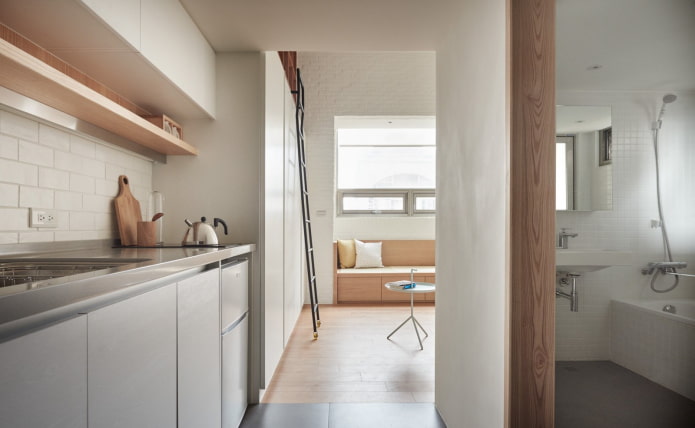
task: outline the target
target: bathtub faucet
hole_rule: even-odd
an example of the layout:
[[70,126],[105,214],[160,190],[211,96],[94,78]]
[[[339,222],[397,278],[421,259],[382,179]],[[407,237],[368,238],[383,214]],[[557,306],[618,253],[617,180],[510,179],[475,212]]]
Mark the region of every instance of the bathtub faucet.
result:
[[564,292],[556,288],[556,296],[562,297],[570,300],[570,310],[573,312],[578,312],[578,306],[579,300],[576,285],[576,279],[582,275],[572,273],[567,273],[566,276],[560,279],[560,285],[567,285],[571,283],[571,292],[569,293]]

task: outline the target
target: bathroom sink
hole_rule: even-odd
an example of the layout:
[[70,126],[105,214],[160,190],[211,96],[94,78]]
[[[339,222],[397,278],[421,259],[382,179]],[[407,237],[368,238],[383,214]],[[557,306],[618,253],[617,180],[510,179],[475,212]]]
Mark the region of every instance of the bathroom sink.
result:
[[612,266],[627,265],[631,265],[631,253],[626,251],[620,251],[596,249],[556,249],[556,272],[565,272],[582,273],[598,271]]

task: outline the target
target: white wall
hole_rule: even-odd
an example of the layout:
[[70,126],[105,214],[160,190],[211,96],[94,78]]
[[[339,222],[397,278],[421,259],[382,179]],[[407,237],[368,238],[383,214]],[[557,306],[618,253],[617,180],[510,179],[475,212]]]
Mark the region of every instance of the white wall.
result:
[[224,219],[229,227],[229,236],[223,236],[221,227],[217,230],[221,243],[258,243],[259,231],[260,181],[263,113],[261,55],[257,53],[217,54],[217,99],[216,106],[218,120],[199,119],[182,121],[187,141],[199,148],[199,156],[169,157],[166,165],[156,164],[154,170],[153,187],[165,195],[164,235],[167,242],[180,242],[186,229],[184,219],[198,220],[202,216],[206,216],[210,222],[214,216]]
[[431,116],[435,114],[435,53],[307,53],[299,52],[298,62],[306,90],[306,116],[305,121],[307,162],[313,237],[316,250],[316,264],[319,301],[325,303],[333,303],[332,240],[339,238],[387,239],[434,239],[434,218],[407,218],[371,219],[367,217],[353,218],[335,218],[335,157],[334,116],[387,115],[422,115]]
[[447,29],[448,37],[437,52],[437,126],[438,210],[436,223],[437,291],[435,394],[436,406],[449,427],[503,427],[505,411],[505,388],[506,250],[508,150],[506,123],[506,2],[502,0],[470,0],[462,3],[454,28]]
[[[633,266],[615,267],[583,275],[579,281],[580,304],[578,313],[569,312],[569,302],[565,299],[556,300],[556,359],[561,360],[601,360],[610,358],[610,299],[633,298],[651,299],[678,296],[695,297],[695,279],[683,277],[678,288],[667,294],[658,295],[649,289],[649,277],[640,275],[640,268],[648,262],[661,260],[662,252],[660,230],[650,228],[650,220],[658,218],[651,125],[661,105],[662,93],[558,92],[558,103],[565,105],[610,105],[612,110],[613,154],[613,210],[590,212],[557,212],[557,227],[567,227],[580,234],[569,241],[569,248],[592,248],[626,250],[633,252]],[[662,198],[674,259],[690,263],[686,272],[695,273],[695,193],[691,190],[695,179],[695,120],[695,94],[679,94],[678,100],[667,107],[660,138],[662,186]]]
[[[144,215],[152,182],[152,162],[132,153],[124,151],[97,139],[58,127],[30,116],[16,113],[2,105],[0,99],[0,244],[100,239],[117,239],[118,234],[113,207],[113,198],[118,194],[118,176],[122,174],[128,175],[132,192],[139,201]],[[54,229],[29,228],[29,207],[53,209],[57,211],[59,227]]]

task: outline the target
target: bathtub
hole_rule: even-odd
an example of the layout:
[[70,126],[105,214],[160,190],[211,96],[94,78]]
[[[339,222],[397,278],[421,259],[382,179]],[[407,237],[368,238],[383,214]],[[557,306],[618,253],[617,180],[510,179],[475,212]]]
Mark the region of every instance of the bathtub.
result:
[[[612,300],[611,305],[610,350],[611,360],[647,378],[695,401],[695,299],[676,299],[678,300],[624,301]],[[672,305],[676,310],[675,314],[662,311],[665,305]]]

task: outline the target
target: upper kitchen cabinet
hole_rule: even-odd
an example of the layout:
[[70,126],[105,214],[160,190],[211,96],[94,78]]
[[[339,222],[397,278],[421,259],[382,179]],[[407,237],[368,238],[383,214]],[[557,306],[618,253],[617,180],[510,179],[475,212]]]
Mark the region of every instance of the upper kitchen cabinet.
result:
[[141,30],[141,21],[140,0],[121,0],[117,1],[109,0],[79,0],[83,3],[97,15],[128,43],[136,50],[140,50]]
[[177,120],[200,118],[215,118],[215,54],[194,23],[177,0],[2,0],[1,13],[4,24],[154,115],[163,113]]

